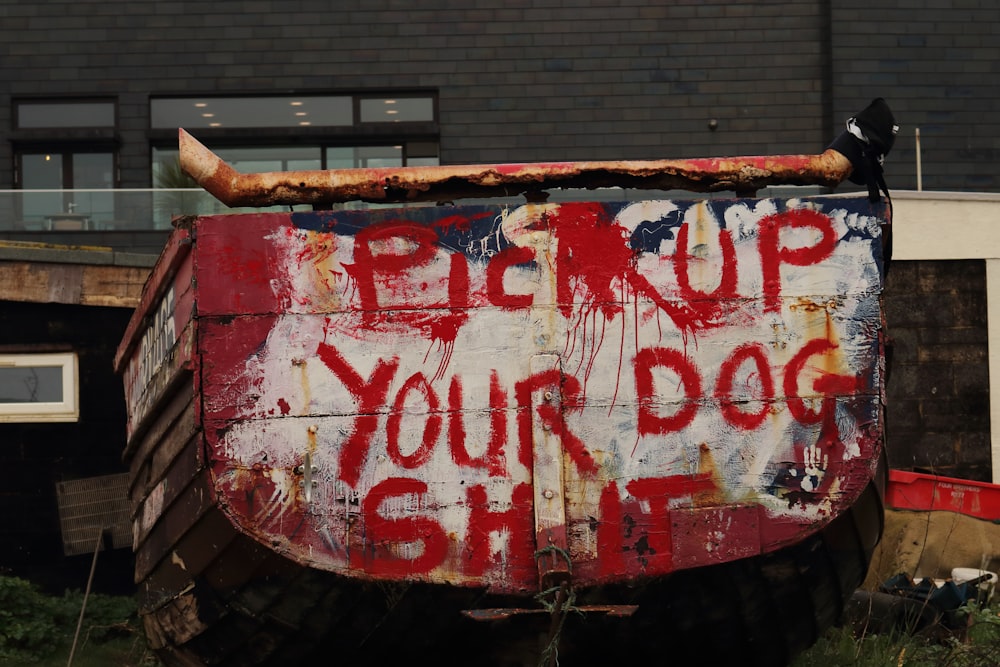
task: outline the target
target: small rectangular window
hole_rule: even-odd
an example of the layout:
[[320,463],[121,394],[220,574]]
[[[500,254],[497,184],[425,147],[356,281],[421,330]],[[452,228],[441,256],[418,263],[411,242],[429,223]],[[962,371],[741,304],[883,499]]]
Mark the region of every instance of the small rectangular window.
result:
[[331,147],[326,149],[326,159],[327,169],[374,168],[403,166],[403,160],[402,145],[394,146],[367,146],[345,147]]
[[288,128],[353,126],[353,98],[349,96],[298,96],[251,97],[207,97],[157,98],[151,99],[151,127],[155,129],[200,128]]
[[425,122],[434,121],[434,100],[430,97],[409,97],[395,96],[393,97],[364,98],[360,99],[360,122],[365,123]]
[[58,129],[73,128],[115,128],[115,103],[108,101],[47,101],[20,101],[15,103],[16,115],[16,128],[23,129],[54,128]]
[[78,395],[78,365],[77,356],[71,352],[50,354],[0,354],[0,422],[22,422],[77,421],[79,416]]

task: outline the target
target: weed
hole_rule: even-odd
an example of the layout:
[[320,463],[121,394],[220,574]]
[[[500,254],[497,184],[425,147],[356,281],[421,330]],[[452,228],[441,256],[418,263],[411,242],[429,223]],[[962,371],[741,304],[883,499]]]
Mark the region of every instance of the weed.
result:
[[[43,667],[50,665],[66,665],[73,643],[84,595],[78,591],[66,591],[63,596],[49,596],[42,594],[32,583],[16,577],[0,576],[0,665],[36,665]],[[73,663],[78,667],[105,665],[131,665],[150,664],[144,638],[138,627],[135,601],[131,597],[90,594],[75,656],[80,658]]]
[[962,607],[947,626],[939,623],[913,632],[904,628],[888,629],[879,633],[857,632],[858,626],[849,624],[831,629],[815,644],[792,662],[791,667],[986,667],[1000,665],[1000,614],[988,607],[970,603]]

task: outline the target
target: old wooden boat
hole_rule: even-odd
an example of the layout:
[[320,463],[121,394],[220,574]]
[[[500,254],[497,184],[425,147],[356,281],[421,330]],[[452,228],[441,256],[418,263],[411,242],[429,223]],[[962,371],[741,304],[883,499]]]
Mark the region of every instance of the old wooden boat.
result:
[[[128,444],[140,613],[150,642],[167,665],[293,665],[315,660],[353,665],[387,665],[419,658],[436,665],[640,664],[784,664],[835,621],[864,574],[881,533],[884,343],[881,297],[890,217],[884,200],[867,196],[547,202],[541,192],[554,187],[662,187],[751,192],[770,183],[838,183],[853,167],[840,153],[645,163],[597,163],[240,175],[182,132],[183,165],[201,184],[231,206],[316,203],[316,211],[179,218],[117,354],[129,406]],[[439,203],[445,199],[527,192],[522,204]],[[409,206],[332,211],[343,200],[400,201]]]

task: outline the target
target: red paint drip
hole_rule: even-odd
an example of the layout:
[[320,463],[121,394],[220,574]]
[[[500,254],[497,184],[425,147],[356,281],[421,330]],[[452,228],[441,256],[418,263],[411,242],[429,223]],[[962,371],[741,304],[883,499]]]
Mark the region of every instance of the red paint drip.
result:
[[491,211],[486,211],[472,215],[453,215],[440,218],[434,221],[433,227],[443,233],[452,230],[460,232],[468,232],[471,228],[471,222],[496,215]]

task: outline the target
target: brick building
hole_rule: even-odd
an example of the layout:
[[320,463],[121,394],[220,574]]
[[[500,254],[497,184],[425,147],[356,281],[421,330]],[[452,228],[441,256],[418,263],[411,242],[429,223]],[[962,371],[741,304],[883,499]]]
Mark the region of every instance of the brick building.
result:
[[[211,206],[175,172],[176,128],[182,126],[242,170],[682,157],[820,152],[841,130],[845,119],[878,95],[887,98],[902,128],[886,168],[890,189],[990,193],[1000,191],[1000,86],[997,75],[1000,7],[970,0],[637,1],[570,0],[321,2],[317,0],[24,2],[0,0],[0,239],[109,246],[121,251],[159,252],[173,212],[200,212]],[[988,481],[998,473],[990,421],[988,295],[992,254],[939,256],[926,252],[900,256],[890,275],[886,296],[889,324],[897,344],[889,395],[890,458],[893,465]],[[26,450],[0,423],[0,460],[16,463]],[[123,430],[91,445],[109,460],[123,447]],[[920,198],[897,206],[897,225],[904,234],[905,212],[920,209]],[[66,478],[102,472],[73,464],[56,473]],[[9,328],[22,310],[0,301]],[[17,347],[13,331],[6,331],[4,345]]]

